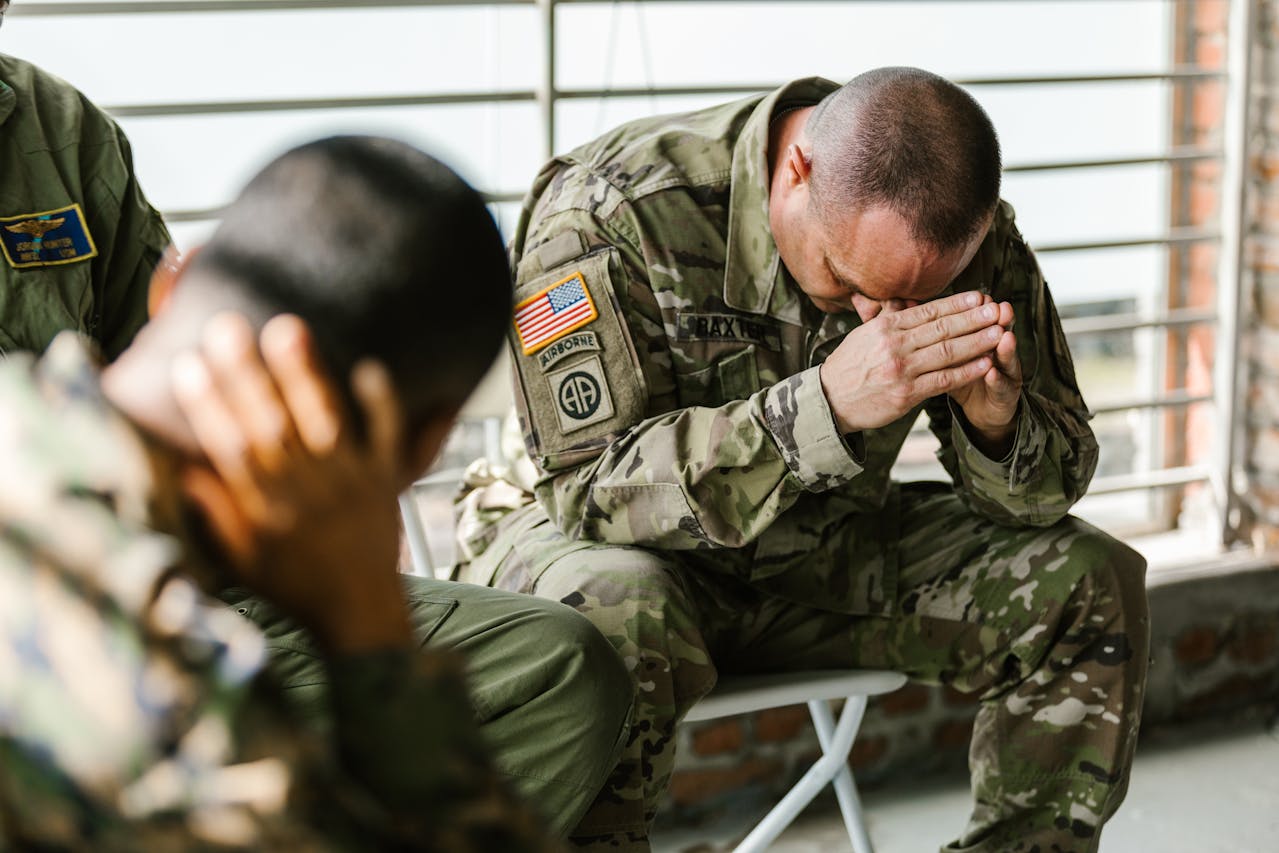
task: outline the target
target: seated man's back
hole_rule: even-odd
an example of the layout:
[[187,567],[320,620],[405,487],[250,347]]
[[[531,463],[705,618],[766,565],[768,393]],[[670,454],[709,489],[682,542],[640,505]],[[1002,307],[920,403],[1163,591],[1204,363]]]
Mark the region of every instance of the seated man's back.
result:
[[[338,138],[296,148],[266,168],[231,208],[209,247],[182,271],[156,274],[168,304],[118,362],[101,374],[81,341],[65,335],[38,361],[25,355],[0,363],[0,845],[144,850],[223,846],[253,849],[541,849],[554,846],[541,821],[515,799],[493,768],[469,700],[459,654],[418,650],[396,569],[395,495],[435,453],[456,408],[495,355],[509,311],[509,288],[501,242],[480,198],[447,168],[410,147],[374,138]],[[553,729],[588,751],[605,744],[575,808],[583,811],[614,760],[627,711],[624,670],[602,637],[567,608],[529,610],[514,596],[484,603],[533,630],[509,637],[510,650],[477,649],[603,697],[593,716],[580,713],[586,694],[533,687],[511,703],[559,702],[562,717],[589,717],[589,727]],[[205,594],[234,580],[255,586],[311,630],[331,684],[332,732],[299,725],[276,682],[263,672],[267,644],[258,628]],[[239,405],[247,377],[280,406],[270,439],[243,417],[219,429],[260,461],[268,446],[285,453],[275,463],[236,478],[170,375],[175,355],[187,364],[204,337],[208,389]],[[321,448],[313,424],[300,424],[298,396],[323,390],[286,381],[282,365],[319,362],[340,377],[371,356],[386,364],[379,393],[357,387]],[[245,332],[254,357],[231,365],[205,329],[208,318],[234,311],[208,328]],[[244,316],[285,344],[265,372]],[[213,487],[252,538],[233,543],[206,489]],[[454,293],[452,271],[465,261],[475,273],[464,296]],[[415,357],[452,361],[449,377],[422,370]],[[272,487],[270,522],[247,492]],[[575,649],[558,659],[528,657],[538,646]],[[419,314],[420,323],[383,324],[386,312]],[[481,682],[493,673],[483,655],[468,676]],[[311,326],[313,338],[295,318],[268,318],[294,310]],[[419,303],[440,304],[445,311],[426,317]],[[294,241],[276,240],[273,229],[292,230]],[[460,322],[458,299],[475,311]],[[402,399],[405,417],[386,417]]]

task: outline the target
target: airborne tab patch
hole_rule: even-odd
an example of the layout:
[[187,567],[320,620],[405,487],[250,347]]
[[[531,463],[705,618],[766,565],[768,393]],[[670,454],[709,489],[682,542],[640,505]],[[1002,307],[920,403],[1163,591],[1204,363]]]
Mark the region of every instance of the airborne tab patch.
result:
[[515,308],[514,323],[524,354],[531,355],[554,341],[595,320],[599,315],[580,270],[519,303]]
[[16,269],[73,263],[95,257],[98,253],[85,221],[82,209],[78,203],[56,210],[0,218],[0,248],[9,264]]

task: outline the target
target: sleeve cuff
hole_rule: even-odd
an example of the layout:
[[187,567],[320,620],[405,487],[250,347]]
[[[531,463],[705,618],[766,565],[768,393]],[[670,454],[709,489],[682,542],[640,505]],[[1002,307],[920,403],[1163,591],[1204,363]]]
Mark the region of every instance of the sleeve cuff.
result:
[[789,470],[806,490],[820,492],[844,485],[863,471],[864,442],[859,434],[855,434],[847,441],[839,433],[823,391],[817,365],[763,390],[763,409],[766,425],[773,437]]
[[962,412],[953,399],[947,397],[953,421],[959,427],[952,430],[952,437],[958,457],[970,483],[979,491],[1008,494],[1011,490],[1013,462],[1025,445],[1031,427],[1029,409],[1024,400],[1019,404],[1013,445],[1007,455],[999,460],[992,460],[975,445],[967,434],[968,423]]

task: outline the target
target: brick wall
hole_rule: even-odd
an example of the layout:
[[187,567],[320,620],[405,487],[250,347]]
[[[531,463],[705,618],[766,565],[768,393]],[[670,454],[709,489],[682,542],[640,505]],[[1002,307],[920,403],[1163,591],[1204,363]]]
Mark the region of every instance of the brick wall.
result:
[[[1274,701],[1279,695],[1279,466],[1279,0],[1256,0],[1247,204],[1242,368],[1248,379],[1243,442],[1245,531],[1263,555],[1251,569],[1223,576],[1163,577],[1151,590],[1152,662],[1145,709],[1146,729]],[[817,740],[802,705],[683,727],[678,735],[680,753],[663,822],[678,822],[737,803],[750,796],[776,798],[793,783],[818,754]],[[894,776],[923,776],[945,767],[963,766],[976,705],[973,699],[948,690],[910,685],[897,693],[872,701],[850,760],[863,786]],[[1193,0],[1180,5],[1174,62],[1224,68],[1226,0]],[[1216,163],[1200,162],[1173,170],[1173,227],[1214,227],[1218,221],[1220,168]],[[1219,146],[1224,91],[1220,83],[1202,82],[1181,89],[1174,104],[1173,144]],[[1170,307],[1213,305],[1216,283],[1216,246],[1205,242],[1170,251]],[[1211,387],[1213,333],[1204,327],[1170,339],[1169,386],[1205,391]],[[1169,447],[1182,455],[1169,465],[1200,461],[1210,444],[1211,416],[1206,410],[1191,410],[1168,418]]]

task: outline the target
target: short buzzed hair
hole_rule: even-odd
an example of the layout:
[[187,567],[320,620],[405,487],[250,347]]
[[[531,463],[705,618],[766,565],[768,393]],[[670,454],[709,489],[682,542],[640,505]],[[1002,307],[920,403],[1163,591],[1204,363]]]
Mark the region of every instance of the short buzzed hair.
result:
[[209,243],[192,260],[190,272],[198,288],[234,288],[257,324],[276,313],[291,312],[306,320],[333,378],[342,379],[362,357],[375,357],[388,366],[412,424],[461,404],[495,360],[511,317],[511,289],[508,264],[499,232],[480,195],[444,164],[407,144],[377,137],[345,136],[319,140],[291,150],[265,167],[230,206]]
[[821,101],[808,120],[806,130],[812,146],[811,199],[825,221],[835,221],[841,214],[883,204],[905,218],[915,238],[943,252],[963,245],[974,236],[998,203],[1001,172],[1000,146],[991,121],[979,104],[959,86],[935,74],[911,67],[886,67],[863,73]]

